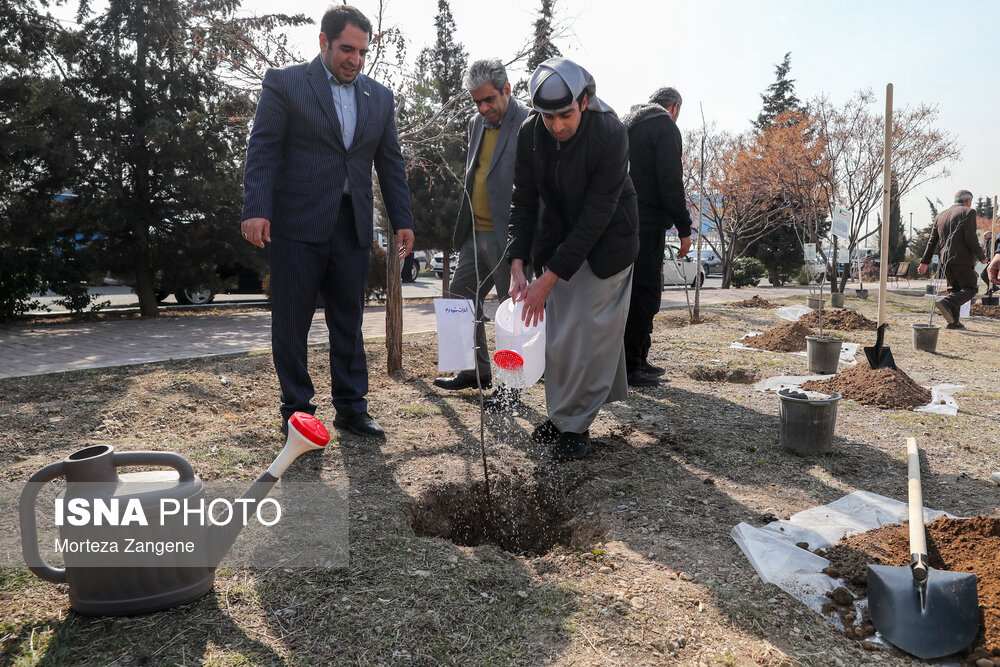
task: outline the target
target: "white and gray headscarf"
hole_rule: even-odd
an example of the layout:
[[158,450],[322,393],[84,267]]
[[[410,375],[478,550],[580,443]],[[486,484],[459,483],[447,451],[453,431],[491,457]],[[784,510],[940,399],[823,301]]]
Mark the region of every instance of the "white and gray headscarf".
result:
[[531,104],[534,110],[543,113],[560,113],[572,107],[573,103],[582,93],[586,92],[588,97],[587,110],[602,113],[608,112],[614,113],[613,109],[596,96],[596,84],[592,75],[582,67],[565,58],[555,57],[547,60],[540,64],[530,78],[529,85]]

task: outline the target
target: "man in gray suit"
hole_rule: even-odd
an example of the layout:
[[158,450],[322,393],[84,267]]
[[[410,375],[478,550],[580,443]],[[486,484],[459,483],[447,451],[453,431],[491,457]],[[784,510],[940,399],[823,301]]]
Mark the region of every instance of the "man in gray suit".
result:
[[398,141],[392,92],[361,73],[371,37],[371,23],[354,7],[340,4],[324,13],[319,38],[320,54],[310,62],[266,71],[248,146],[244,179],[243,238],[268,251],[272,313],[272,354],[281,389],[282,431],[287,432],[287,420],[295,411],[315,412],[314,387],[307,368],[307,337],[316,309],[317,295],[322,295],[330,343],[331,398],[336,414],[333,425],[356,435],[381,438],[385,433],[367,411],[368,374],[361,326],[373,231],[372,167],[378,173],[383,200],[403,257],[413,248],[413,222],[403,160]]
[[[464,197],[454,236],[455,247],[460,248],[459,262],[451,286],[452,297],[474,299],[477,305],[476,360],[480,383],[485,388],[491,385],[491,372],[482,315],[482,301],[494,286],[501,301],[509,297],[510,267],[505,256],[511,203],[517,131],[529,112],[514,99],[504,66],[497,58],[472,62],[463,82],[479,112],[469,122],[469,140]],[[449,378],[437,378],[433,383],[442,389],[456,390],[477,387],[476,370],[467,370]],[[500,410],[519,402],[519,391],[499,385],[496,392],[485,400],[485,409]],[[477,291],[477,264],[480,285]]]
[[938,214],[935,218],[930,238],[918,269],[920,276],[926,273],[932,257],[940,245],[940,265],[948,286],[948,295],[935,302],[935,306],[947,323],[947,329],[965,329],[958,319],[961,306],[972,299],[978,290],[978,281],[974,268],[976,261],[987,262],[986,257],[978,241],[975,210],[971,208],[973,196],[970,191],[962,190],[955,195],[955,204]]

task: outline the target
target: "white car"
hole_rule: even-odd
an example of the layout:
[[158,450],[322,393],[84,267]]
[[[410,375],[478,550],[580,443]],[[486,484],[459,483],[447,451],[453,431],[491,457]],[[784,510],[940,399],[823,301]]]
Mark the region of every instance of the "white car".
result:
[[681,286],[687,284],[693,288],[698,280],[703,285],[706,274],[703,265],[693,260],[693,252],[689,251],[688,255],[683,258],[677,258],[679,251],[679,246],[669,243],[665,247],[663,266],[663,286]]
[[[438,279],[443,278],[443,272],[444,256],[443,252],[438,252],[433,257],[431,261],[430,268]],[[459,254],[454,252],[450,254],[449,275],[453,276],[457,267]]]

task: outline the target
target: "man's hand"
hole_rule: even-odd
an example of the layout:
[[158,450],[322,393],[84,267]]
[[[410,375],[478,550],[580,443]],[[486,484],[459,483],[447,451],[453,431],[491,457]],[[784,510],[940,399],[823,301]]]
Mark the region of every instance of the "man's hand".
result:
[[692,245],[691,240],[691,236],[680,238],[680,246],[678,254],[678,258],[684,258],[688,253]]
[[1000,254],[995,254],[987,267],[987,274],[990,280],[993,284],[1000,285]]
[[398,257],[402,259],[409,255],[412,250],[414,242],[414,233],[412,229],[401,229],[396,231],[396,237],[398,249]]
[[928,267],[929,265],[926,263],[920,263],[917,270],[919,275],[923,276],[927,273]]
[[510,287],[508,293],[515,303],[523,299],[523,294],[527,287],[528,282],[523,271],[523,259],[513,259],[511,263],[510,278]]
[[546,269],[543,274],[520,292],[520,299],[514,299],[524,301],[522,313],[522,321],[528,326],[537,326],[538,322],[544,322],[544,307],[548,295],[559,278],[555,273]]
[[241,222],[241,231],[244,238],[251,243],[262,248],[264,247],[264,242],[270,243],[271,239],[270,234],[270,222],[267,218],[248,218]]

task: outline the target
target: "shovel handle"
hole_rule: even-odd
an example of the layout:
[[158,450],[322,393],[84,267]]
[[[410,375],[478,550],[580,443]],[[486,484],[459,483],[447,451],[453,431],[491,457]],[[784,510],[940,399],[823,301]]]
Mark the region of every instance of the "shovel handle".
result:
[[915,437],[909,437],[907,441],[908,475],[908,496],[910,552],[912,561],[911,566],[914,572],[914,577],[919,580],[925,579],[927,575],[926,557],[927,553],[923,515],[923,506],[920,473],[919,453]]

